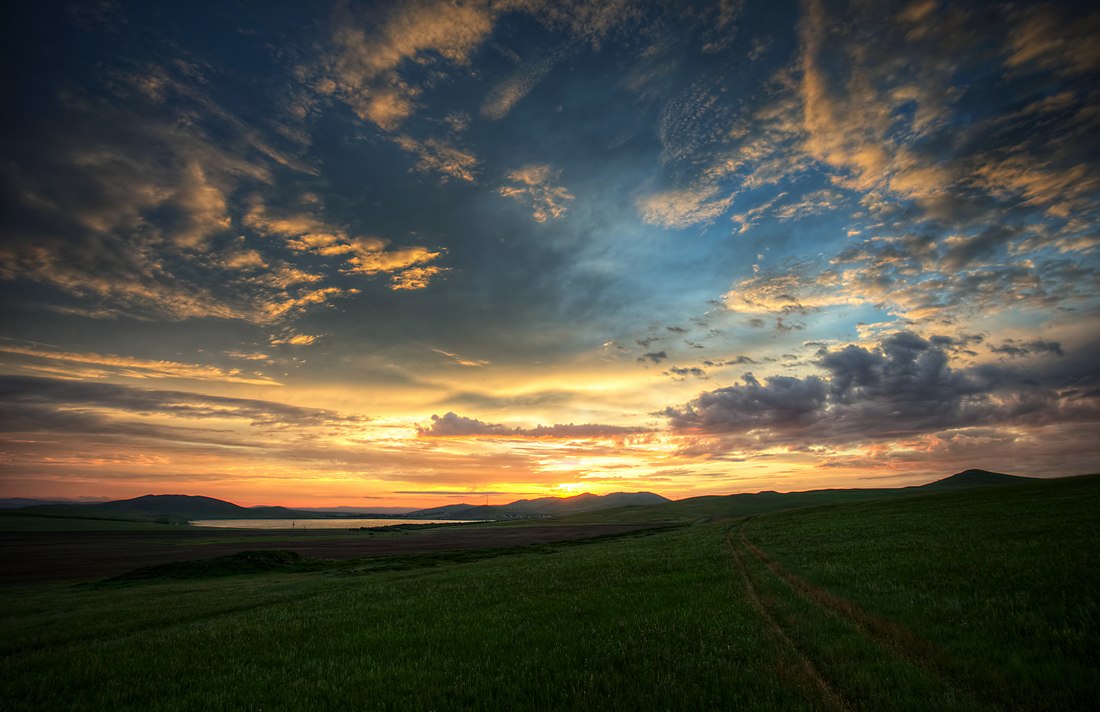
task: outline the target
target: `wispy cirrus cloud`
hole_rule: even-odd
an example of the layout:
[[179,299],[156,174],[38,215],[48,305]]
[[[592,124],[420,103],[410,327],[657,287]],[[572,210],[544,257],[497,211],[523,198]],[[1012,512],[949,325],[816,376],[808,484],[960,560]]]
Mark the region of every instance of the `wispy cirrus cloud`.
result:
[[394,490],[394,494],[434,495],[445,496],[475,496],[514,495],[525,494],[521,492],[516,492],[470,489],[472,490]]
[[[139,74],[110,75],[105,81],[118,83],[127,90],[92,98],[90,93],[59,108],[65,126],[45,122],[39,129],[50,137],[42,154],[17,157],[0,176],[0,186],[15,208],[6,214],[4,229],[14,239],[0,249],[0,279],[42,282],[94,307],[75,307],[107,317],[121,314],[142,318],[186,319],[208,317],[266,322],[343,294],[340,288],[308,286],[322,277],[292,265],[236,234],[235,201],[242,189],[266,190],[273,184],[275,167],[306,171],[311,169],[263,140],[246,122],[222,107],[211,94],[204,70],[184,63],[156,65]],[[214,271],[218,278],[202,279]]]
[[1039,3],[1021,10],[1017,13],[1014,31],[1006,35],[1006,65],[1019,71],[1034,70],[1051,70],[1058,74],[1072,75],[1092,72],[1100,68],[1100,49],[1093,40],[1100,29],[1100,17],[1095,12],[1082,17],[1074,17],[1054,3]]
[[449,3],[444,0],[417,0],[385,9],[338,7],[333,20],[329,48],[318,61],[303,69],[304,78],[315,94],[345,103],[360,119],[367,121],[416,159],[415,170],[439,174],[447,179],[475,182],[479,163],[475,154],[443,136],[415,136],[401,130],[417,111],[433,82],[412,77],[428,67],[437,71],[436,79],[450,71],[469,72],[473,55],[490,38],[499,19],[510,12],[526,12],[548,27],[568,32],[571,38],[558,50],[521,69],[490,92],[480,114],[493,120],[503,117],[573,47],[585,42],[596,45],[613,27],[635,12],[625,0],[603,3],[574,0],[562,2]]
[[282,345],[297,346],[305,346],[312,345],[319,337],[313,334],[307,334],[289,332],[270,338],[269,343],[274,346]]
[[[326,257],[336,257],[344,260],[343,272],[368,275],[385,274],[390,277],[392,290],[427,287],[430,277],[442,273],[445,269],[434,265],[429,268],[427,264],[441,256],[442,251],[433,251],[421,246],[390,248],[388,241],[377,237],[350,236],[345,228],[330,224],[308,213],[275,214],[255,195],[251,207],[243,219],[244,225],[265,235],[283,237],[291,250]],[[417,270],[409,275],[410,268]]]
[[532,428],[509,427],[499,424],[493,424],[449,412],[442,416],[432,414],[430,426],[418,427],[418,435],[422,438],[498,437],[515,438],[568,440],[579,439],[607,439],[620,440],[625,437],[649,432],[648,428],[629,427],[595,424],[558,424],[549,426],[539,425]]
[[183,391],[156,390],[111,384],[61,379],[14,376],[0,376],[0,403],[56,412],[114,412],[138,416],[159,415],[190,419],[218,419],[243,420],[254,426],[269,427],[346,425],[367,420],[364,416],[337,413],[329,410],[296,406],[271,401],[217,396]]
[[470,183],[476,182],[478,172],[478,159],[472,152],[457,146],[445,139],[437,138],[430,138],[419,140],[407,135],[398,135],[393,139],[401,148],[417,157],[414,169],[423,173],[436,173],[442,176],[444,180],[451,178]]
[[728,210],[734,200],[732,195],[722,195],[717,185],[703,183],[692,187],[681,189],[675,189],[646,195],[637,201],[637,207],[643,220],[648,223],[668,228],[682,229],[699,224],[709,224]]
[[806,280],[807,265],[790,265],[786,269],[780,268],[773,271],[762,272],[741,280],[724,295],[724,302],[728,310],[749,314],[781,314],[804,313],[832,306],[859,303],[865,299],[852,291],[839,289],[840,276],[837,272],[824,270],[816,272],[813,280]]
[[531,61],[522,63],[512,75],[495,86],[486,97],[480,109],[480,115],[492,120],[499,120],[506,116],[512,109],[519,102],[550,73],[552,69],[576,48],[576,42],[568,42],[553,50],[541,55]]
[[387,10],[362,12],[374,16],[367,19],[348,7],[340,8],[334,21],[331,39],[334,47],[316,67],[312,85],[320,93],[334,96],[349,105],[361,119],[370,121],[385,130],[394,130],[414,112],[421,89],[402,76],[401,68],[406,62],[421,63],[443,62],[461,66],[468,65],[471,53],[482,44],[492,31],[495,15],[493,8],[482,3],[456,4],[434,0],[400,4]]
[[546,164],[530,164],[508,172],[506,177],[512,183],[499,189],[500,195],[530,203],[534,220],[540,223],[561,219],[567,211],[569,203],[575,198],[565,187],[555,184],[560,178],[560,170],[556,170]]
[[225,369],[214,366],[173,361],[146,359],[114,354],[70,352],[50,349],[35,345],[26,346],[10,343],[0,343],[0,356],[6,361],[9,368],[14,365],[31,370],[66,371],[86,377],[120,376],[143,379],[177,379],[271,386],[281,385],[278,381],[261,373],[244,371],[240,369]]
[[490,365],[490,361],[486,360],[464,358],[455,353],[432,347],[432,351],[442,356],[450,362],[460,366],[478,368]]

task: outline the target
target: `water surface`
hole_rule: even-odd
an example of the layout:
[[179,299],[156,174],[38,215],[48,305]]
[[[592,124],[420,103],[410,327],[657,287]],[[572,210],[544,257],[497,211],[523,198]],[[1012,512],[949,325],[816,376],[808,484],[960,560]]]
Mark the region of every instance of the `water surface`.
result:
[[195,520],[191,522],[192,525],[204,527],[253,529],[355,529],[365,527],[380,527],[404,524],[424,524],[475,523],[470,520],[414,519],[377,519],[336,518],[332,519],[235,519]]

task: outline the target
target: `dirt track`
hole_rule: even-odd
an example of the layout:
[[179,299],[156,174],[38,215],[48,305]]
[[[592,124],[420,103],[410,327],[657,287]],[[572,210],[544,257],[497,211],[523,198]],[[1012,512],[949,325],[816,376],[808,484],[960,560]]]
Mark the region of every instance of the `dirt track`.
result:
[[648,524],[533,524],[529,525],[472,525],[386,533],[322,530],[301,531],[184,529],[177,531],[10,532],[0,533],[0,582],[6,585],[21,585],[45,582],[82,581],[118,575],[139,567],[182,560],[207,558],[258,549],[281,549],[294,551],[306,557],[328,559],[350,559],[421,552],[497,548],[585,539],[654,528]]

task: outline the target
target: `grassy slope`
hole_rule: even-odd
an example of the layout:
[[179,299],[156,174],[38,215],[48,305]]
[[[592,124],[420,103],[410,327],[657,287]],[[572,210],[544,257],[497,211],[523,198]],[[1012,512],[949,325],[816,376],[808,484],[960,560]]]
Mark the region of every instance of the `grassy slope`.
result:
[[821,490],[788,493],[768,492],[722,496],[701,496],[659,505],[627,507],[607,511],[564,516],[554,520],[563,522],[688,522],[722,518],[749,516],[785,510],[790,510],[827,504],[840,504],[908,496],[918,491],[913,489],[894,488],[890,489],[867,489]]
[[762,623],[746,603],[744,590],[734,578],[719,526],[714,525],[445,567],[355,576],[348,573],[252,576],[88,589],[58,588],[36,591],[34,596],[3,594],[0,639],[5,696],[18,708],[161,709],[227,708],[232,709],[372,708],[395,709],[539,707],[549,709],[690,709],[738,706],[766,709],[806,708],[812,697],[782,679],[784,652],[769,648]]
[[782,709],[805,707],[878,709],[1087,708],[1100,702],[1097,555],[1100,478],[1080,478],[842,505],[708,523],[663,532],[395,572],[370,563],[313,573],[250,575],[84,588],[58,587],[0,593],[0,676],[12,708],[171,709],[210,707],[253,709],[333,708]]
[[834,615],[878,629],[880,643],[903,650],[963,693],[996,707],[1051,709],[1094,709],[1100,702],[1100,582],[1100,476],[1091,476],[915,497],[896,501],[825,507],[757,518],[745,526],[746,535],[785,571],[807,584],[798,597],[811,600],[823,591],[854,605],[854,612],[833,607]]
[[687,522],[721,518],[750,516],[831,504],[848,504],[867,501],[893,499],[937,492],[1032,482],[1033,479],[978,470],[969,470],[925,485],[891,488],[826,489],[783,493],[770,491],[719,496],[700,496],[657,505],[625,507],[604,512],[584,513],[555,518],[564,522],[603,521],[630,522]]

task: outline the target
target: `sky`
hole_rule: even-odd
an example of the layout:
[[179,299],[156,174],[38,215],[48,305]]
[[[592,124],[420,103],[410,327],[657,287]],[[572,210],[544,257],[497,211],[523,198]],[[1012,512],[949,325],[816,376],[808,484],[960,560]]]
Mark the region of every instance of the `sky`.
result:
[[25,2],[5,10],[2,49],[5,98],[0,141],[0,497],[121,498],[153,493],[203,494],[249,505],[392,507],[645,490],[673,498],[766,490],[908,485],[975,467],[1023,475],[1056,476],[1100,471],[1100,13],[1092,3],[936,3],[720,0],[716,3],[538,0],[478,2]]

